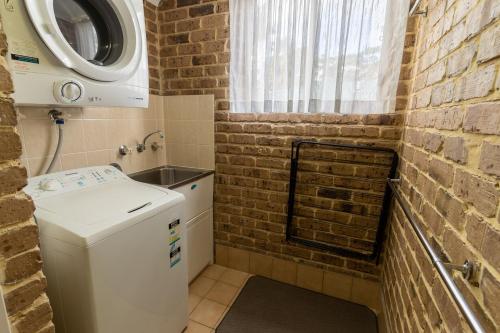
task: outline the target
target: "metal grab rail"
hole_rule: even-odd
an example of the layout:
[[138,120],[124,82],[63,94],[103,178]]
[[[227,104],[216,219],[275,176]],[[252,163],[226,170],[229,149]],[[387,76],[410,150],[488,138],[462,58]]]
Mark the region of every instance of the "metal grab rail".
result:
[[447,270],[446,265],[437,254],[426,237],[424,233],[415,220],[405,201],[400,194],[395,185],[395,183],[399,182],[399,179],[388,179],[388,184],[391,188],[394,196],[397,200],[410,223],[417,236],[427,253],[430,257],[434,266],[443,280],[446,286],[466,320],[474,332],[479,333],[486,333],[476,316],[473,312],[462,294],[456,285],[452,277]]
[[422,15],[427,16],[427,8],[426,8],[422,11],[418,11],[417,13],[417,8],[419,7],[421,0],[416,0],[414,4],[411,8],[409,14],[409,16],[418,15]]
[[409,14],[409,16],[413,16],[415,13],[421,1],[422,0],[416,0],[414,4],[411,8]]

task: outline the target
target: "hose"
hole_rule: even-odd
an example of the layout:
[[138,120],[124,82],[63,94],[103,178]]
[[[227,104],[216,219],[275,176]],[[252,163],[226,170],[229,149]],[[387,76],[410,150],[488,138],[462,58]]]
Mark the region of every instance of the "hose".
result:
[[58,128],[58,137],[57,146],[52,159],[47,169],[44,174],[50,173],[54,167],[55,163],[59,156],[63,141],[63,129],[62,127],[64,123],[64,119],[56,119],[55,122],[57,124]]

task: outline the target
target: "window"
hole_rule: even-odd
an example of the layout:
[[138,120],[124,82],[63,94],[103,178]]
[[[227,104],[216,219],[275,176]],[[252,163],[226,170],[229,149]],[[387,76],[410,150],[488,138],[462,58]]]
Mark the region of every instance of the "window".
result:
[[380,113],[393,112],[405,35],[409,1],[373,0],[231,0],[230,41],[231,45],[230,84],[231,108],[233,112],[261,112],[334,113],[350,114],[355,113]]

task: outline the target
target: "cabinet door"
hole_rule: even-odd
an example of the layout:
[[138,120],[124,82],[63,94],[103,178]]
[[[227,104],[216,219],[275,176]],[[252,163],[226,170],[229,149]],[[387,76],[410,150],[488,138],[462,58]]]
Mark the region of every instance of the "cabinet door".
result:
[[190,283],[208,264],[213,263],[213,209],[210,209],[187,222],[187,245],[188,267],[188,278]]

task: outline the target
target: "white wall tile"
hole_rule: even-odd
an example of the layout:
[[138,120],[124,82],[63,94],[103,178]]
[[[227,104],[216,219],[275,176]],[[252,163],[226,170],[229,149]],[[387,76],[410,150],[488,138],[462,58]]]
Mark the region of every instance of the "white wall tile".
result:
[[25,155],[28,158],[39,158],[53,153],[56,147],[56,135],[57,127],[51,124],[48,120],[36,119],[26,119],[21,121],[20,125],[18,127],[22,128],[24,142],[26,150]]
[[[31,158],[27,159],[28,165],[28,172],[30,177],[33,177],[41,174],[45,172],[45,171],[48,167],[52,158],[52,156],[44,156],[46,157],[36,158]],[[52,172],[56,172],[62,170],[60,158],[58,158],[55,163]]]
[[67,154],[60,156],[62,170],[68,170],[73,169],[80,168],[83,166],[87,166],[87,156],[85,152],[81,153]]
[[108,164],[112,162],[111,155],[111,150],[102,150],[98,151],[90,151],[86,153],[87,155],[87,162],[88,166],[97,166],[104,165]]
[[166,139],[165,137],[166,149],[165,155],[168,164],[191,167],[213,169],[215,168],[214,133],[214,99],[213,95],[188,95],[186,96],[168,96],[164,97],[165,119]]
[[199,104],[197,120],[203,120],[214,121],[214,95],[199,95],[198,98]]
[[88,120],[82,121],[83,123],[84,141],[85,151],[93,151],[100,150],[109,149],[112,147],[108,141],[109,137],[107,132],[108,130],[108,120]]
[[[164,141],[157,136],[152,137],[148,142],[148,151],[139,154],[135,149],[137,143],[141,142],[146,134],[159,129],[164,131],[164,96],[150,96],[150,108],[146,110],[142,109],[110,108],[67,108],[61,109],[66,122],[63,126],[64,136],[64,142],[60,156],[53,171],[75,168],[108,164],[112,162],[118,162],[127,173],[133,172],[166,164],[166,148],[153,152],[150,148],[150,144],[157,140],[164,147]],[[48,118],[49,107],[19,107],[19,121],[18,130],[22,138],[23,146],[22,162],[26,165],[30,176],[34,176],[45,170],[49,163],[56,148],[57,128]],[[118,154],[118,149],[121,144],[127,145],[134,151],[131,155],[123,157]]]
[[214,169],[215,167],[215,163],[214,146],[206,145],[198,145],[198,151],[197,155],[198,157],[198,161],[197,165],[199,168],[208,169]]

